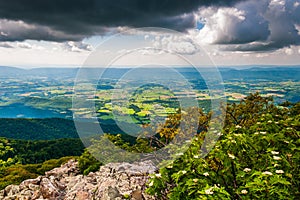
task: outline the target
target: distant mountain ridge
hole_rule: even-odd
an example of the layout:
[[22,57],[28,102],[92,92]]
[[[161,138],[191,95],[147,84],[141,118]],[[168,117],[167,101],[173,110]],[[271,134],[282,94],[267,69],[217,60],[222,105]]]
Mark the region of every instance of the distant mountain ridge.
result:
[[[46,75],[61,74],[75,75],[79,71],[80,67],[69,68],[65,67],[60,68],[58,67],[44,67],[27,69],[15,67],[7,66],[0,66],[0,76],[15,75]],[[256,65],[250,66],[252,65],[246,66],[220,66],[219,65],[218,70],[222,72],[223,71],[278,71],[291,70],[300,71],[300,65],[288,66],[264,65]],[[175,68],[180,70],[178,71],[189,71],[189,69],[193,69],[193,67],[176,67]],[[120,71],[127,71],[131,68],[129,67],[125,67],[127,68],[111,68],[109,69]],[[100,69],[98,68],[86,68],[86,67],[84,69],[93,70]],[[201,69],[210,69],[210,67],[204,67],[202,68],[198,68]],[[101,68],[104,69],[106,68]]]
[[62,76],[75,77],[77,73],[79,68],[42,68],[24,69],[15,67],[1,66],[0,67],[0,77],[8,77],[27,76],[45,76],[50,77],[60,75],[58,76]]
[[0,67],[0,77],[6,76],[17,75],[22,74],[26,71],[23,69],[15,67],[1,66]]
[[[106,78],[118,80],[131,69],[129,68],[107,68],[109,69],[101,68],[43,68],[23,69],[14,67],[10,67],[0,66],[0,78],[38,78],[45,77],[49,79],[72,79],[76,80],[77,73],[81,70],[81,75],[86,73],[88,78],[94,81],[99,81],[99,75],[101,74],[99,70],[103,70],[102,78]],[[258,66],[256,65],[252,67],[245,66],[245,69],[241,66],[224,67],[224,66],[218,68],[219,72],[221,76],[224,81],[229,80],[238,80],[236,79],[245,80],[249,79],[260,80],[266,80],[277,81],[279,77],[282,80],[289,80],[300,81],[300,66]],[[199,68],[200,73],[195,69],[191,67],[177,67],[176,70],[189,80],[194,79],[198,79],[205,74],[214,73],[216,72],[214,68]],[[143,72],[142,74],[146,74],[155,77],[155,73],[158,73],[159,69],[155,68],[152,72],[147,70],[151,70],[151,68],[147,68],[145,73]],[[143,78],[140,73],[136,73],[136,78]]]

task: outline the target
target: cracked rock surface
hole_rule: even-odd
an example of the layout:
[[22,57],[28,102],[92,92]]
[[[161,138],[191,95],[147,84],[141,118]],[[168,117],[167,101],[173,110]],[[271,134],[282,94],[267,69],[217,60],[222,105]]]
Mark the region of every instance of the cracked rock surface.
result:
[[0,191],[0,200],[33,200],[37,199],[40,200],[44,199],[51,200],[86,200],[90,199],[101,200],[120,200],[128,198],[134,200],[151,200],[155,198],[145,193],[146,184],[149,177],[148,175],[155,172],[158,169],[150,162],[146,161],[132,164],[128,163],[110,163],[100,167],[100,170],[85,176],[79,173],[78,162],[74,160],[71,160],[60,167],[47,172],[46,172],[44,176],[40,176],[35,179],[29,179],[24,181],[19,185],[10,185]]

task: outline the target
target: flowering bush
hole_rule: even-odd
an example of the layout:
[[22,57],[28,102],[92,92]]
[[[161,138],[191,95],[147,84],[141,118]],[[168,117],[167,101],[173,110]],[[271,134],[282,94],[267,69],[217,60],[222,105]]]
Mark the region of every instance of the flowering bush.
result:
[[167,166],[160,169],[159,174],[153,175],[149,182],[149,187],[147,191],[161,199],[172,199],[176,200],[181,199],[300,199],[300,172],[299,168],[300,160],[300,114],[299,103],[290,108],[275,106],[270,98],[264,98],[255,93],[249,96],[238,104],[232,104],[227,106],[225,125],[218,141],[213,149],[205,158],[200,158],[203,152],[202,142],[206,132],[202,132],[194,138],[188,150],[179,158]]

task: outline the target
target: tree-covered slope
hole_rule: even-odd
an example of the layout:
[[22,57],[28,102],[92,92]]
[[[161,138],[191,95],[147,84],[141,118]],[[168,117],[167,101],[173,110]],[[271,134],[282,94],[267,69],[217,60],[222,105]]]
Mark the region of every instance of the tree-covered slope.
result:
[[12,138],[14,139],[37,140],[47,140],[63,138],[79,138],[75,128],[73,120],[69,120],[60,118],[32,119],[12,119],[0,118],[0,137]]
[[0,167],[7,166],[18,163],[21,164],[26,164],[41,163],[47,160],[53,159],[57,159],[66,156],[78,156],[82,154],[84,149],[84,145],[82,143],[80,139],[72,139],[74,138],[51,140],[37,140],[33,141],[29,140],[17,140],[4,138],[0,138]]
[[[73,120],[58,118],[31,119],[21,118],[14,119],[10,118],[0,118],[0,137],[15,139],[34,140],[50,140],[64,138],[77,138],[79,137]],[[102,130],[106,133],[115,134],[123,133],[122,132],[115,123],[112,123],[104,121],[101,125]],[[94,127],[87,124],[91,122],[87,122],[81,121],[82,125],[86,127]],[[93,135],[93,129],[86,135],[88,136]]]

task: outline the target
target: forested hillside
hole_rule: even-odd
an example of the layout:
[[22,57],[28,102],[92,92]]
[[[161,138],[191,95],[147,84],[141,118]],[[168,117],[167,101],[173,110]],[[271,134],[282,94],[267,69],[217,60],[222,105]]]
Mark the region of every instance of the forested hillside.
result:
[[[77,138],[79,137],[74,124],[75,121],[61,118],[29,119],[21,118],[14,119],[6,118],[0,118],[0,137],[15,139],[34,140],[49,140],[65,138]],[[113,123],[101,124],[101,127],[105,133],[117,134],[123,132]],[[89,123],[87,122],[81,122],[84,123]]]
[[[300,177],[299,165],[300,161],[300,102],[295,104],[287,102],[279,106],[274,104],[271,97],[262,97],[257,94],[252,94],[244,99],[239,103],[231,103],[223,107],[226,115],[224,127],[221,132],[215,133],[220,136],[217,142],[207,156],[201,157],[207,148],[203,148],[203,141],[207,135],[211,113],[204,113],[200,110],[198,134],[187,143],[187,151],[181,152],[179,157],[172,162],[162,161],[168,164],[161,168],[158,173],[154,174],[148,184],[148,193],[153,195],[158,199],[185,199],[189,200],[198,199],[299,199]],[[79,139],[68,139],[49,141],[16,141],[2,138],[0,146],[1,150],[2,166],[0,170],[1,189],[7,184],[18,183],[22,180],[36,176],[68,159],[64,158],[37,164],[24,164],[27,163],[42,162],[46,159],[54,158],[50,152],[57,156],[80,155],[84,148],[78,144]],[[107,138],[115,144],[128,151],[135,152],[151,152],[168,145],[170,141],[181,134],[185,134],[178,125],[181,114],[172,114],[168,118],[164,127],[158,131],[156,135],[149,138],[137,138],[134,143],[126,141],[121,135],[104,134],[99,140],[93,140],[89,149],[92,153],[99,152],[99,145],[101,145],[101,138]],[[94,158],[86,149],[78,159],[81,172],[87,174],[92,171],[97,171],[101,163]],[[104,154],[110,150],[102,147],[100,153]],[[23,164],[16,164],[16,161]],[[124,157],[124,162],[128,158]]]
[[68,139],[46,140],[39,141],[19,140],[8,139],[4,138],[0,138],[0,190],[7,185],[12,183],[16,184],[20,182],[25,179],[32,178],[42,174],[46,171],[59,166],[73,157],[65,157],[68,156],[79,156],[83,153],[84,147],[80,139]]
[[70,120],[59,118],[34,119],[12,119],[0,118],[0,137],[13,138],[13,139],[36,140],[47,140],[63,138],[78,138],[78,133],[77,135],[76,129],[72,120]]

